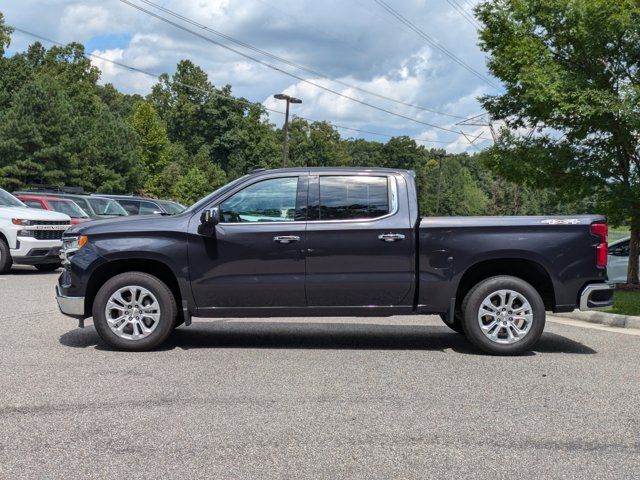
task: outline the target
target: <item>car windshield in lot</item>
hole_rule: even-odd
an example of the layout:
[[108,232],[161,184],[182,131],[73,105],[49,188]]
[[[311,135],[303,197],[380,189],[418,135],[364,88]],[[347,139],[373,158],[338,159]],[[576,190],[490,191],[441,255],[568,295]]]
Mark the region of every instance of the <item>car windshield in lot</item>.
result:
[[128,212],[118,203],[114,200],[103,198],[91,197],[93,198],[87,198],[87,200],[97,215],[110,215],[129,216]]
[[4,190],[0,189],[0,207],[25,207],[25,204],[23,203],[12,195]]
[[49,200],[48,203],[54,211],[66,214],[72,218],[89,218],[89,215],[77,205],[74,201],[68,200]]
[[169,201],[158,201],[161,205],[166,211],[168,213],[172,215],[173,215],[181,213],[187,209],[182,205],[175,202]]

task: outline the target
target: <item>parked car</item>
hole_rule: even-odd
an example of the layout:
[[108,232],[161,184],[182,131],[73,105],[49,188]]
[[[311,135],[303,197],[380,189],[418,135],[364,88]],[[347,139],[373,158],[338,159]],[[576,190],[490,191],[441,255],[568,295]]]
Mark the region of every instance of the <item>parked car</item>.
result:
[[59,255],[63,232],[72,225],[69,216],[59,212],[31,209],[8,192],[0,189],[0,273],[7,273],[11,268],[12,264],[34,265],[37,269],[44,271],[53,271],[61,266]]
[[176,202],[165,200],[153,199],[144,197],[120,195],[94,194],[91,196],[96,196],[104,198],[109,198],[116,201],[127,211],[129,215],[142,215],[163,214],[170,215],[182,213],[186,207]]
[[115,200],[91,196],[83,194],[65,193],[54,191],[44,190],[46,191],[20,191],[14,192],[14,195],[24,195],[44,197],[48,197],[65,198],[73,201],[79,206],[93,219],[103,219],[129,215]]
[[609,283],[618,284],[622,284],[627,282],[627,275],[629,260],[629,251],[630,237],[626,237],[609,244],[608,251],[607,275]]
[[27,206],[33,208],[44,210],[56,211],[68,215],[71,219],[71,224],[73,225],[91,220],[91,217],[73,201],[69,199],[49,196],[42,196],[32,195],[19,194],[14,195]]
[[300,168],[256,172],[231,182],[176,216],[118,219],[73,226],[65,235],[62,255],[66,267],[57,284],[57,301],[62,312],[81,320],[92,315],[95,329],[109,346],[127,350],[145,350],[159,346],[179,323],[191,324],[191,317],[372,316],[440,314],[447,325],[459,332],[484,351],[494,354],[517,354],[534,348],[545,326],[545,311],[564,312],[612,305],[612,286],[606,283],[607,227],[605,216],[587,215],[568,217],[419,217],[414,172],[390,169]]

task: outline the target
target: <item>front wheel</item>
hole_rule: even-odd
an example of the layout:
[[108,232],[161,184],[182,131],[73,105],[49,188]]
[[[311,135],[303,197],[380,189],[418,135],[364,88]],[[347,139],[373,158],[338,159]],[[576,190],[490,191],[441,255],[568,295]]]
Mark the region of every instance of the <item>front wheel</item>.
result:
[[8,244],[3,240],[5,239],[0,238],[0,274],[8,273],[11,269],[13,261],[11,256],[10,251]]
[[176,320],[177,308],[175,299],[170,289],[158,278],[143,272],[127,272],[113,277],[102,286],[95,297],[92,311],[95,328],[102,339],[112,347],[123,350],[140,351],[152,349],[165,341],[172,331]]
[[544,302],[535,288],[520,278],[509,276],[496,276],[482,281],[471,290],[462,302],[462,310],[464,315],[463,326],[467,338],[483,351],[496,355],[516,355],[532,349],[538,341],[544,329],[546,316]]

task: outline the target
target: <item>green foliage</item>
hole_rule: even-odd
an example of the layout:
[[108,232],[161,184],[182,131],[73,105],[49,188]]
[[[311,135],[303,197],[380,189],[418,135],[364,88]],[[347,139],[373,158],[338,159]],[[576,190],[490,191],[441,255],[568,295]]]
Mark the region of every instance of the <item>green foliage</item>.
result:
[[[640,60],[640,7],[637,2],[621,0],[493,0],[482,3],[475,11],[484,25],[480,34],[482,50],[490,54],[488,65],[492,73],[503,81],[505,93],[481,98],[481,102],[494,119],[504,120],[507,126],[493,148],[487,152],[486,163],[502,177],[536,188],[551,188],[563,201],[593,198],[597,209],[606,213],[613,222],[632,224],[632,238],[640,238],[640,178],[637,174],[640,160],[639,150],[640,104],[639,72]],[[630,264],[630,280],[637,282],[637,263],[634,259]],[[516,135],[515,130],[534,128],[538,134],[531,136]]]
[[206,175],[201,170],[196,167],[193,167],[182,177],[176,182],[172,190],[173,198],[186,205],[191,205],[207,194],[211,192],[210,184]]
[[4,20],[4,16],[0,11],[0,56],[3,56],[5,52],[5,48],[7,48],[10,44],[10,36],[13,31],[11,27],[6,26]]
[[169,141],[165,127],[156,111],[150,103],[142,101],[138,104],[131,118],[130,123],[137,134],[139,139],[137,150],[137,155],[142,162],[146,169],[147,174],[151,176],[158,174],[167,164]]
[[[123,94],[112,85],[98,85],[100,73],[84,56],[84,47],[76,43],[46,49],[37,41],[24,52],[8,58],[0,57],[0,186],[11,189],[42,185],[71,185],[105,193],[140,193],[190,204],[227,182],[247,173],[254,167],[280,168],[283,131],[269,122],[262,105],[233,97],[230,86],[215,88],[203,70],[188,60],[180,61],[173,75],[162,75],[147,97]],[[421,212],[433,215],[436,210],[438,184],[441,191],[439,215],[554,213],[566,207],[550,194],[510,182],[490,171],[480,156],[448,154],[441,150],[429,150],[407,137],[395,137],[384,143],[355,139],[344,139],[330,123],[293,118],[289,126],[288,166],[353,166],[404,168],[415,170],[419,189]],[[9,34],[0,21],[0,45],[8,45]]]

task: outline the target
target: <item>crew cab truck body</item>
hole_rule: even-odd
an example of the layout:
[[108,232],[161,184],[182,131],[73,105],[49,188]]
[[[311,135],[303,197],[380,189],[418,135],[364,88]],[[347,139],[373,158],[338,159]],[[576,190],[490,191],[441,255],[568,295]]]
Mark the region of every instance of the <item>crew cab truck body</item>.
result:
[[4,190],[0,189],[0,273],[8,273],[13,264],[32,265],[42,271],[51,271],[60,267],[61,263],[59,253],[62,243],[63,232],[71,226],[71,220],[69,216],[61,213],[30,208]]
[[566,217],[503,217],[423,218],[419,216],[414,175],[409,171],[384,169],[304,168],[254,172],[225,186],[178,215],[170,217],[127,218],[74,226],[65,236],[62,254],[66,267],[57,284],[57,299],[62,312],[81,319],[93,316],[95,328],[106,343],[119,349],[138,350],[153,348],[165,340],[177,324],[190,324],[192,317],[361,316],[386,316],[398,314],[440,314],[447,325],[463,334],[484,351],[497,354],[516,354],[533,348],[543,331],[546,311],[567,311],[607,306],[612,303],[612,289],[606,282],[606,218],[598,215]]

